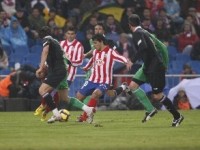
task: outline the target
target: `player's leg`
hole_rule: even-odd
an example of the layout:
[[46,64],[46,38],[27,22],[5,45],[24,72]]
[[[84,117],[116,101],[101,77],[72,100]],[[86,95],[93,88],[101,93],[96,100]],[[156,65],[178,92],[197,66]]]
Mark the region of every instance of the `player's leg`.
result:
[[[59,89],[58,91],[60,99],[61,100],[67,102],[69,105],[82,110],[85,111],[87,116],[91,116],[94,112],[93,107],[89,107],[80,101],[81,100],[85,99],[86,96],[85,96],[78,92],[77,94],[79,99],[72,97],[68,97],[68,86],[66,80],[62,81],[59,85],[58,89]],[[91,123],[90,121],[87,122]]]
[[[52,98],[53,96],[53,101],[55,102],[56,106],[58,106],[59,100],[59,96],[57,90],[53,90],[51,93]],[[51,111],[50,107],[46,106],[45,110],[42,112],[41,121],[46,121],[48,113]]]
[[42,113],[46,108],[46,103],[44,98],[41,98],[41,103],[37,108],[34,113],[35,116],[38,116],[42,114]]
[[[79,91],[77,92],[76,97],[78,99],[82,101],[87,97],[87,96],[92,95],[93,91],[96,89],[97,85],[97,84],[94,83],[89,81],[85,81],[84,85],[83,85]],[[77,121],[80,122],[86,121],[88,117],[87,113],[85,112],[83,113],[79,116]],[[91,107],[95,107],[96,105],[96,99],[95,101],[94,97],[91,97],[89,101],[88,102],[92,100],[93,101],[91,105],[91,101],[90,104],[89,106]]]
[[[41,87],[40,85],[39,91],[40,95],[44,98],[48,107],[52,110],[54,117],[54,121],[59,120],[61,118],[55,103],[53,100],[53,99],[50,93],[53,89],[51,86],[45,83],[42,83]],[[51,119],[50,122],[48,119],[49,123],[51,123]]]
[[172,102],[165,94],[164,96],[163,90],[165,86],[165,70],[163,70],[162,68],[152,74],[150,77],[150,81],[152,86],[153,98],[158,101],[160,101],[173,116],[174,120],[173,118],[172,126],[175,127],[179,126],[182,121],[183,121],[184,117],[177,111]]

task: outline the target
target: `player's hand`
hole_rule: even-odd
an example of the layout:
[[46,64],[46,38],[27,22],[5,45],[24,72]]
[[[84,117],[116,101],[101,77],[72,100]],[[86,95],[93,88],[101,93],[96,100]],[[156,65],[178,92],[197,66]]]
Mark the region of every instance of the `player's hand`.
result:
[[127,70],[131,70],[131,68],[133,64],[128,58],[128,61],[126,65]]
[[84,67],[80,67],[83,71],[87,72],[87,71]]
[[43,69],[39,68],[36,72],[36,77],[40,79],[43,79],[46,75],[46,71]]

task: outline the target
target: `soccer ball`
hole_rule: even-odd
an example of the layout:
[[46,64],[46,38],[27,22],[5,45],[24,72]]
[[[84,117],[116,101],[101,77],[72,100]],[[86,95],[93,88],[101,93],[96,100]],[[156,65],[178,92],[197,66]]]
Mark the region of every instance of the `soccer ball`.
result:
[[61,121],[63,122],[67,122],[70,116],[70,112],[69,111],[65,109],[61,109],[60,111],[59,109],[59,112],[61,116]]

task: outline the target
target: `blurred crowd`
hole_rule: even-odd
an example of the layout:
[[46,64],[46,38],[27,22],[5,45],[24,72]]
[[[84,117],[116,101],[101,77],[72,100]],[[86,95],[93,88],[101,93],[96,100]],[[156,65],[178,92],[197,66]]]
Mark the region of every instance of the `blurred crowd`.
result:
[[[51,27],[52,36],[59,40],[63,40],[66,27],[73,26],[78,29],[77,38],[83,43],[86,52],[90,49],[88,40],[94,33],[94,26],[99,22],[104,23],[106,27],[106,36],[116,41],[119,47],[119,52],[124,55],[129,56],[131,52],[132,46],[128,36],[130,32],[127,20],[128,16],[133,13],[139,14],[142,19],[142,24],[145,29],[153,33],[161,40],[168,44],[175,46],[179,52],[191,54],[192,59],[199,59],[199,55],[200,17],[200,0],[29,0],[31,1],[23,0],[1,0],[0,11],[0,35],[2,43],[5,48],[10,48],[14,51],[19,51],[18,48],[22,45],[30,47],[38,42],[38,31],[42,26],[47,25]],[[100,10],[104,7],[108,7],[110,10],[110,14],[105,14]],[[120,7],[124,11],[113,10],[112,6]],[[115,11],[119,13],[116,15]]]
[[[191,60],[200,60],[200,0],[0,0],[0,33],[1,45],[0,49],[4,49],[6,52],[0,51],[0,69],[4,68],[8,66],[8,61],[10,62],[9,66],[13,66],[11,57],[11,53],[20,53],[21,49],[25,47],[29,49],[35,45],[41,45],[41,42],[38,36],[38,31],[42,26],[47,25],[51,27],[51,35],[60,41],[65,39],[65,31],[67,27],[72,26],[77,28],[77,33],[76,38],[83,44],[85,53],[92,49],[89,41],[94,34],[94,26],[98,23],[104,23],[106,31],[105,36],[115,41],[116,43],[118,52],[122,55],[130,58],[134,53],[134,46],[131,41],[131,35],[128,23],[128,18],[130,14],[135,13],[141,17],[143,28],[154,34],[167,45],[174,48],[177,53],[188,55]],[[141,62],[137,62],[133,67],[132,72],[127,71],[124,66],[117,66],[114,73],[133,73],[137,69]],[[22,75],[24,78],[23,71],[18,74],[16,72],[10,76]],[[22,86],[24,89],[24,81],[29,80],[29,79],[23,79]],[[30,80],[31,83],[36,78]],[[184,67],[187,71],[188,66]],[[21,55],[25,55],[23,51]],[[37,88],[37,83],[34,84]]]

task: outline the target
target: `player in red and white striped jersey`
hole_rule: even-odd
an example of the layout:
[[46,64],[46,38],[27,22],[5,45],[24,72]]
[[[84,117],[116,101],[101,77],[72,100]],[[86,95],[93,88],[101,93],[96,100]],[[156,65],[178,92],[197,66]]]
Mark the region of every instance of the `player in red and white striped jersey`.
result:
[[82,65],[83,61],[84,49],[82,45],[79,41],[75,39],[76,35],[76,32],[74,27],[68,27],[65,36],[66,36],[66,40],[61,41],[60,44],[63,49],[65,53],[66,58],[69,60],[68,73],[67,82],[68,80],[68,85],[70,86],[74,79],[77,71],[77,67],[81,65]]
[[117,61],[123,63],[127,63],[128,60],[124,57],[120,55],[114,50],[107,46],[104,46],[106,47],[102,50],[97,50],[96,48],[93,52],[93,56],[89,61],[88,63],[83,69],[87,71],[88,70],[91,68],[91,75],[88,80],[95,83],[112,84],[113,66],[115,61]]
[[[100,97],[107,91],[109,87],[112,83],[113,69],[114,62],[117,61],[126,64],[127,68],[130,69],[132,65],[132,63],[126,58],[120,55],[114,50],[109,47],[110,46],[104,45],[106,40],[104,36],[100,34],[96,34],[92,39],[94,41],[94,45],[95,49],[93,52],[93,57],[89,60],[88,64],[84,67],[82,68],[86,71],[90,69],[92,70],[91,74],[89,78],[84,84],[78,92],[77,95],[77,99],[81,100],[81,101],[87,97],[87,96],[91,95],[91,100],[97,102]],[[84,121],[88,118],[83,118],[85,117],[84,115],[81,121]]]

